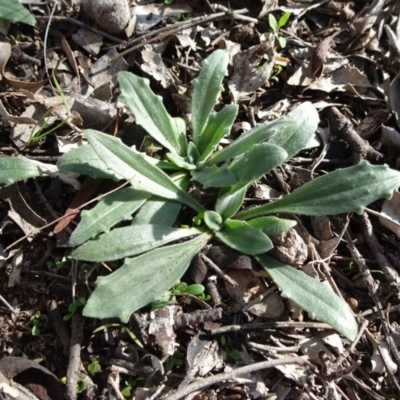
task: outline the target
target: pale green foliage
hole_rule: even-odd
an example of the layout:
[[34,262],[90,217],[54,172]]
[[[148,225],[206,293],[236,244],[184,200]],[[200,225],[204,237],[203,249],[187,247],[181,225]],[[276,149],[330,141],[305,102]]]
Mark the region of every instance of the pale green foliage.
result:
[[324,315],[323,321],[335,327],[341,333],[352,340],[356,337],[358,328],[350,308],[344,307],[343,300],[335,294],[329,284],[320,282],[307,275],[303,272],[286,265],[267,255],[263,254],[255,257],[268,273],[273,281],[282,289],[282,295],[291,299],[301,307],[309,312],[311,318],[321,319],[321,315]]
[[[70,238],[70,245],[79,246],[72,254],[75,258],[96,261],[115,260],[125,258],[124,265],[109,275],[98,278],[98,286],[91,295],[84,309],[84,316],[100,318],[118,317],[126,323],[136,310],[161,298],[184,274],[191,260],[212,237],[241,252],[256,257],[285,295],[300,305],[314,318],[326,322],[350,339],[354,339],[357,332],[357,325],[348,305],[325,284],[311,278],[291,267],[277,262],[265,254],[274,247],[269,237],[289,229],[295,225],[294,221],[267,215],[279,212],[312,215],[325,215],[347,212],[361,212],[366,205],[382,197],[389,198],[395,188],[400,185],[400,173],[385,166],[372,166],[366,162],[316,178],[285,197],[269,204],[241,211],[248,186],[277,166],[285,162],[315,141],[315,133],[319,120],[318,113],[310,102],[305,102],[280,119],[258,125],[222,149],[218,148],[222,139],[229,133],[238,111],[237,105],[227,105],[215,113],[213,109],[219,97],[223,79],[227,72],[227,54],[220,50],[213,53],[204,61],[201,73],[194,81],[191,106],[192,114],[191,131],[187,137],[183,120],[169,115],[158,96],[151,92],[148,80],[124,72],[119,75],[121,99],[150,136],[168,151],[165,160],[156,160],[125,145],[117,138],[91,130],[85,131],[89,144],[68,153],[59,160],[59,168],[95,177],[106,177],[116,181],[125,180],[132,186],[104,197],[92,210],[84,212],[80,223]],[[0,168],[7,167],[13,173],[0,176],[0,182],[11,183],[41,173],[27,160],[0,158]],[[209,187],[220,187],[214,210],[206,210],[187,190],[191,180],[200,183],[204,192]],[[193,228],[174,227],[182,204],[195,211]],[[132,220],[131,226],[115,227],[119,222]],[[179,244],[169,244],[179,239]]]
[[36,21],[33,15],[29,11],[29,10],[22,5],[19,0],[0,0],[0,17],[8,21],[13,22],[20,22],[31,25],[35,25]]
[[23,157],[0,157],[0,184],[12,184],[12,183],[30,178],[40,176],[41,174],[40,168],[34,163]]
[[209,234],[203,234],[190,241],[153,250],[135,258],[126,258],[123,266],[107,277],[99,277],[95,294],[90,297],[83,312],[85,316],[101,318],[119,317],[121,321],[127,323],[133,311],[138,309],[148,304],[152,301],[160,297],[180,279],[188,267],[191,260],[208,240]]
[[291,15],[291,12],[287,12],[282,15],[278,21],[277,21],[275,17],[271,12],[268,16],[268,20],[270,28],[273,30],[275,37],[278,42],[280,47],[283,48],[285,47],[287,42],[285,37],[280,36],[280,28],[284,27],[287,23]]

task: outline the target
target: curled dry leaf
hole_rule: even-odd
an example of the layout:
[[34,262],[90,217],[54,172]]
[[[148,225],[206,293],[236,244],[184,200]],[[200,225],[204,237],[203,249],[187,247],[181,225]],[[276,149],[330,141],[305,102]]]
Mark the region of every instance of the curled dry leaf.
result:
[[274,37],[272,35],[268,40],[259,45],[254,46],[247,50],[236,54],[233,62],[234,70],[232,77],[228,83],[229,89],[235,102],[237,102],[241,99],[254,92],[268,82],[275,62],[275,56],[273,46]]
[[6,65],[11,55],[11,46],[9,43],[5,43],[1,42],[0,45],[0,74],[7,83],[11,86],[18,89],[23,89],[27,90],[31,92],[35,92],[45,85],[48,82],[49,78],[44,79],[40,81],[34,82],[27,82],[21,81],[17,79],[10,73],[5,71]]
[[[263,294],[266,289],[262,279],[256,276],[250,270],[240,270],[230,269],[227,273],[234,281],[238,283],[238,286],[234,286],[229,282],[225,280],[225,287],[229,295],[232,299],[243,307]],[[248,311],[254,315],[265,318],[278,318],[284,313],[285,307],[281,298],[277,293],[273,292],[248,308]]]

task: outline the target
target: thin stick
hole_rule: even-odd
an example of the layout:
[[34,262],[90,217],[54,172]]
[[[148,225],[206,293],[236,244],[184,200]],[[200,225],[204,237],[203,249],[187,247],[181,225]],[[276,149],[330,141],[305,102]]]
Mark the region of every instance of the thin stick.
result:
[[218,374],[209,377],[199,381],[194,382],[180,389],[176,392],[165,399],[168,400],[178,400],[183,398],[191,393],[204,389],[212,385],[222,381],[231,379],[241,375],[278,366],[291,364],[310,365],[309,361],[307,359],[300,357],[291,357],[282,359],[265,361],[249,365],[235,369],[231,371]]
[[[96,201],[110,194],[115,192],[128,185],[130,181],[128,181],[116,188],[104,194],[100,195],[93,199],[83,204],[75,209],[69,213],[47,224],[40,228],[39,227],[39,231],[41,231],[53,225],[59,221],[70,216],[76,215],[78,210],[79,210]],[[14,242],[6,248],[5,247],[5,251],[9,250],[17,244],[29,237],[29,235],[25,235],[22,237]]]
[[0,295],[0,300],[14,315],[18,316],[18,314],[16,310],[10,305],[4,297]]
[[148,44],[164,39],[181,31],[201,24],[207,22],[215,21],[216,20],[226,18],[230,18],[237,19],[240,15],[249,11],[245,9],[232,12],[222,12],[213,14],[209,16],[204,16],[198,17],[188,21],[179,22],[170,26],[154,31],[150,32],[139,37],[129,42],[129,46],[133,46],[113,57],[109,61],[110,63],[130,53],[131,52]]
[[72,318],[72,328],[70,344],[69,349],[69,359],[67,373],[67,379],[65,395],[65,400],[77,400],[77,383],[78,373],[81,362],[80,354],[81,352],[81,348],[82,334],[84,321],[82,316],[77,311]]

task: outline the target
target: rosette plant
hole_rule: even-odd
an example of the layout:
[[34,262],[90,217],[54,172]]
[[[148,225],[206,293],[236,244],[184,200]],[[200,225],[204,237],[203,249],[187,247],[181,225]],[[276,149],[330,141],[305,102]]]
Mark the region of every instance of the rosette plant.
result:
[[[58,169],[87,175],[127,182],[130,186],[104,196],[94,208],[82,212],[81,221],[71,236],[69,243],[73,248],[72,257],[79,260],[96,261],[124,260],[121,266],[109,275],[98,278],[96,288],[88,300],[83,311],[84,316],[99,318],[118,317],[124,322],[128,321],[133,312],[159,298],[183,276],[193,258],[208,241],[217,240],[238,251],[256,258],[285,296],[291,299],[317,319],[327,323],[351,340],[357,335],[357,324],[350,308],[328,285],[310,277],[301,271],[278,261],[267,254],[274,247],[269,237],[290,229],[297,222],[277,217],[278,213],[318,216],[350,212],[361,212],[366,205],[380,198],[390,198],[394,189],[400,185],[400,173],[385,166],[374,166],[364,161],[357,165],[320,176],[280,199],[254,208],[245,208],[244,201],[247,188],[275,167],[284,163],[315,140],[315,133],[319,120],[317,112],[310,102],[302,103],[285,117],[258,125],[225,147],[220,146],[221,140],[227,136],[237,115],[238,107],[234,104],[227,105],[217,112],[213,111],[222,88],[222,83],[228,69],[228,54],[218,49],[204,61],[202,71],[193,82],[190,125],[188,130],[184,119],[170,117],[160,98],[151,91],[148,80],[125,71],[118,74],[121,93],[119,100],[134,114],[137,123],[143,127],[152,138],[165,148],[165,158],[157,160],[122,143],[120,139],[92,130],[85,131],[88,143],[62,156],[58,164]],[[31,163],[24,158],[1,158],[0,167],[8,168],[7,177],[0,175],[0,179],[7,183],[36,175],[31,168],[26,168],[27,175],[21,170]],[[213,209],[207,209],[187,191],[190,184],[200,186],[205,192],[210,188],[220,188]],[[191,227],[181,227],[179,217],[182,204],[193,211],[193,223]]]

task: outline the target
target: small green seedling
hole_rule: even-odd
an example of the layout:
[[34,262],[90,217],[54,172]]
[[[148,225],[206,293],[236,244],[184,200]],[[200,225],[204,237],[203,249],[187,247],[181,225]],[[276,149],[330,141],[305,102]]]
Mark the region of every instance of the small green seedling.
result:
[[224,361],[226,361],[230,359],[234,361],[238,361],[242,359],[242,356],[239,350],[229,348],[226,338],[223,334],[220,338],[220,342],[222,346],[222,356]]
[[49,128],[48,120],[50,119],[51,109],[50,109],[40,118],[32,129],[29,138],[27,142],[27,148],[39,142],[43,138],[47,136],[56,131],[66,124],[69,118],[70,120],[72,113],[69,104],[61,87],[55,75],[57,70],[58,66],[63,60],[60,60],[57,65],[53,70],[51,76],[53,82],[65,108],[67,115],[66,119],[61,121],[53,127]]
[[185,354],[181,352],[177,351],[172,355],[165,359],[165,367],[166,371],[171,371],[174,367],[178,367],[182,365],[185,357]]
[[57,274],[62,268],[63,266],[63,262],[59,260],[56,260],[52,261],[50,260],[46,262],[46,264],[50,271]]
[[41,311],[37,311],[34,315],[31,316],[30,321],[32,322],[32,326],[31,333],[33,336],[37,336],[47,327],[48,323],[48,317],[40,312]]
[[143,378],[138,378],[130,377],[124,381],[124,386],[121,391],[121,394],[126,398],[131,398],[133,388],[134,388],[139,385],[139,381],[143,380],[141,379]]
[[82,297],[73,302],[68,306],[68,309],[69,313],[64,316],[63,319],[64,321],[68,321],[74,314],[78,309],[84,307],[86,303],[86,299]]
[[165,292],[163,296],[151,303],[153,309],[158,308],[165,306],[168,302],[172,300],[172,301],[176,299],[175,295],[182,295],[189,294],[197,297],[204,301],[209,299],[210,297],[209,295],[205,295],[204,290],[205,292],[205,287],[200,284],[194,284],[188,285],[183,282],[175,284],[169,291]]
[[[77,379],[77,393],[83,393],[86,389],[86,385],[84,381],[79,377]],[[59,380],[61,384],[66,385],[67,381],[67,378],[65,377],[63,377],[59,379]]]
[[269,25],[272,30],[273,30],[275,37],[279,44],[280,48],[285,48],[287,43],[287,41],[285,37],[280,36],[280,29],[286,25],[291,15],[291,13],[290,12],[286,12],[280,17],[281,18],[277,21],[275,17],[271,12],[268,16]]
[[99,360],[95,358],[91,358],[91,362],[88,364],[87,369],[89,373],[93,375],[97,373],[101,372],[101,366]]
[[135,344],[139,346],[140,348],[144,348],[143,344],[140,341],[130,328],[125,325],[124,325],[117,323],[108,323],[110,324],[105,324],[101,326],[100,326],[93,331],[93,333],[96,333],[109,328],[115,328],[115,327],[119,328],[123,328],[127,333]]

